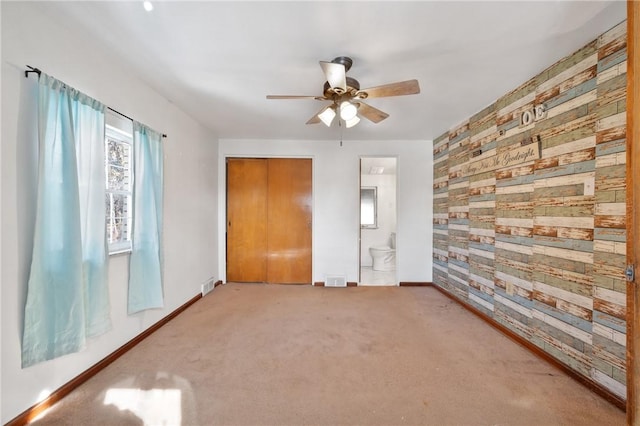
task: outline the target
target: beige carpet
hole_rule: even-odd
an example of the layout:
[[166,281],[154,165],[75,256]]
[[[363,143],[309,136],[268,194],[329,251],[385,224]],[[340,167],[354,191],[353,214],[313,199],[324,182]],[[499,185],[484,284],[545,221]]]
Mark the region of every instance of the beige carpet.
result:
[[143,424],[171,424],[198,425],[624,425],[625,413],[496,331],[432,288],[424,287],[377,287],[329,288],[251,284],[222,285],[64,399],[36,423],[41,424]]

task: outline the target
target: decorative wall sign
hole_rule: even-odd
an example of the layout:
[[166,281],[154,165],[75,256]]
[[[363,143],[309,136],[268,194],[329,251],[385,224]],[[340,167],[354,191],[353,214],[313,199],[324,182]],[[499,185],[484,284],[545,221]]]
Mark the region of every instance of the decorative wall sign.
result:
[[530,143],[523,146],[518,146],[496,155],[483,159],[471,162],[462,167],[462,176],[469,176],[502,168],[506,168],[515,165],[538,159],[540,158],[540,151],[539,144]]
[[532,109],[526,110],[522,112],[520,122],[520,126],[526,126],[532,124],[533,122],[541,120],[545,118],[547,114],[546,107],[543,103],[542,105],[535,105]]

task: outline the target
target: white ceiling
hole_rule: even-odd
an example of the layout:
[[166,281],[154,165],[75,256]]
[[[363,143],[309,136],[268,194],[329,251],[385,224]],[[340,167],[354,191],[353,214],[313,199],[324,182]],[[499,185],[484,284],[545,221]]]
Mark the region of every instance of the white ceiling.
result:
[[[488,105],[501,96],[626,18],[625,1],[589,2],[550,1],[472,2],[381,1],[219,2],[154,1],[154,11],[147,13],[141,2],[88,2],[51,2],[42,6],[63,24],[79,27],[105,51],[118,57],[153,88],[224,139],[338,139],[341,132],[344,140],[431,139]],[[324,79],[318,60],[330,61],[337,56],[350,56],[355,63],[347,75],[358,79],[363,88],[415,78],[420,82],[421,94],[368,100],[369,104],[391,115],[378,125],[364,120],[353,129],[327,128],[322,124],[304,125],[326,103],[313,100],[266,100],[266,94],[321,95]]]

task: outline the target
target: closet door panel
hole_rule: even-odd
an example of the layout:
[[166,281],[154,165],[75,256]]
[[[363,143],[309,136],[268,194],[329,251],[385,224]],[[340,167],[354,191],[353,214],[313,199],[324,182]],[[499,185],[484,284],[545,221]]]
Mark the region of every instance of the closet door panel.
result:
[[312,234],[312,164],[311,159],[279,159],[273,158],[269,161],[267,230],[268,228],[267,249],[267,282],[285,284],[311,284]]
[[227,282],[267,282],[267,212],[268,194],[267,190],[268,174],[268,162],[264,159],[229,159],[227,163]]

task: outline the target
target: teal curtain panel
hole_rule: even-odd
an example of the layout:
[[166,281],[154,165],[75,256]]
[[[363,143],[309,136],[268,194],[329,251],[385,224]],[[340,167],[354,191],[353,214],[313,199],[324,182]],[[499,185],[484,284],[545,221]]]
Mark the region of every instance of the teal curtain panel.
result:
[[128,302],[128,312],[132,314],[147,309],[163,307],[162,266],[163,175],[163,152],[161,139],[162,135],[134,121],[133,153],[134,151],[133,215],[132,250],[130,260]]
[[87,335],[95,335],[110,329],[108,290],[107,292],[104,196],[104,106],[61,82],[43,73],[40,77],[38,94],[39,112],[38,128],[39,144],[38,197],[32,261],[29,278],[25,308],[22,353],[22,368],[80,350],[85,346]]

